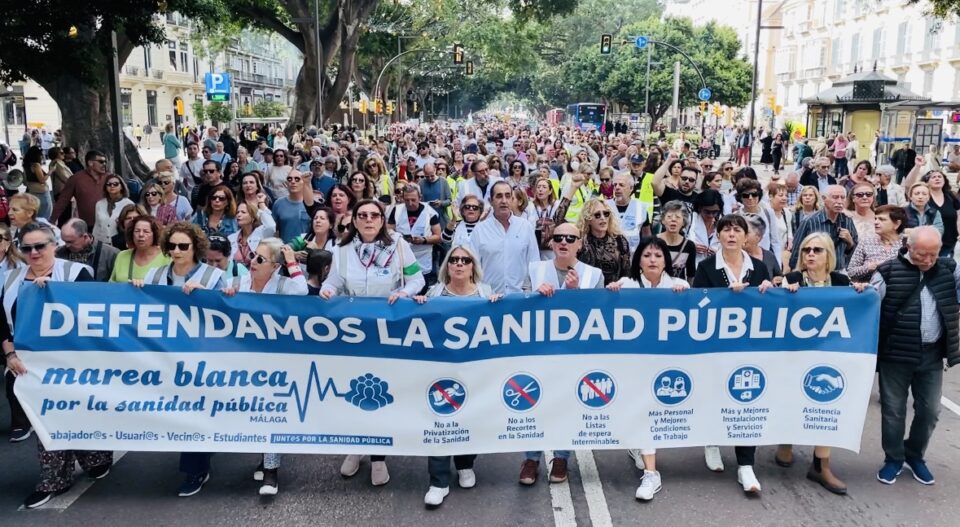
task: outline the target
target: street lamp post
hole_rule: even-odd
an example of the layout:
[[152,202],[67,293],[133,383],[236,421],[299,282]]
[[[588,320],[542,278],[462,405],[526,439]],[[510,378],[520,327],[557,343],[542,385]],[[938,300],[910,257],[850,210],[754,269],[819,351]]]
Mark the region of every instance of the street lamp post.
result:
[[[397,117],[398,121],[402,121],[403,117],[403,108],[405,105],[405,101],[402,90],[402,60],[398,60],[397,77]],[[420,33],[418,34],[397,34],[397,52],[398,56],[402,55],[402,39],[414,39],[426,36],[426,33]]]

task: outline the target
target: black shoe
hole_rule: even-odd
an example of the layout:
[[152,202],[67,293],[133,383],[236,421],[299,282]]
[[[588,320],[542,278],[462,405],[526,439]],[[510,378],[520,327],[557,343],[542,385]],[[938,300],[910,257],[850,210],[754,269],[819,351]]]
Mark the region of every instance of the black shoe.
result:
[[92,479],[97,480],[101,479],[107,476],[110,473],[112,466],[111,462],[103,465],[91,468],[87,473]]
[[36,491],[30,494],[23,502],[23,507],[27,509],[33,509],[41,506],[47,503],[54,497],[62,494],[68,491],[70,487],[57,491]]
[[12,429],[9,441],[13,443],[21,442],[27,439],[31,436],[33,431],[32,427],[25,428],[16,428]]
[[199,493],[203,486],[210,478],[209,473],[205,473],[200,475],[188,475],[180,487],[178,494],[179,497],[188,497]]
[[263,483],[259,490],[259,495],[264,496],[275,496],[278,492],[278,469],[264,469],[263,474]]

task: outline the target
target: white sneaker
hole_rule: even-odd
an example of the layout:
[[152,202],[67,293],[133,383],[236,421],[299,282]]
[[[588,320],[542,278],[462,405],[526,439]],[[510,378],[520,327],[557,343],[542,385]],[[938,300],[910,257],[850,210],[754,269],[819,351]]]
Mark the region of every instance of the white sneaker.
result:
[[460,487],[466,489],[473,488],[476,484],[476,476],[474,471],[471,467],[470,469],[466,469],[458,470],[458,482]]
[[636,467],[641,470],[645,470],[645,464],[639,449],[630,449],[626,451],[628,456],[633,459]]
[[742,486],[744,492],[749,493],[758,493],[762,490],[760,484],[753,470],[752,466],[740,466],[738,469],[738,481]]
[[431,486],[425,496],[424,501],[425,505],[432,507],[436,507],[441,505],[444,499],[449,493],[449,487],[440,488]]
[[361,455],[347,455],[341,465],[340,470],[341,475],[345,477],[352,477],[358,472],[361,459]]
[[641,483],[636,492],[636,499],[644,501],[649,501],[653,499],[656,493],[660,491],[662,487],[660,473],[657,471],[645,471]]
[[706,446],[704,449],[705,461],[708,469],[714,472],[724,472],[724,467],[719,446]]
[[387,484],[390,479],[389,473],[385,461],[377,461],[371,463],[371,482],[373,486],[381,486]]

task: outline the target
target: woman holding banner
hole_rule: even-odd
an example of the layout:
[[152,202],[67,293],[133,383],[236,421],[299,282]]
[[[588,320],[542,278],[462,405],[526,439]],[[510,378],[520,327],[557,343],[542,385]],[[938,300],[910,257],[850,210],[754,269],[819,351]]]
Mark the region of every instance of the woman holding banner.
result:
[[[862,292],[867,284],[861,283],[852,283],[845,274],[835,271],[836,259],[834,244],[828,233],[819,232],[808,235],[800,244],[800,257],[797,271],[785,274],[783,287],[790,292],[796,292],[801,287],[853,286],[858,292]],[[819,484],[834,494],[845,495],[847,491],[847,485],[832,472],[830,465],[831,448],[818,446],[814,450],[813,462],[807,473],[807,478]],[[790,467],[793,463],[792,445],[780,445],[775,456],[775,463],[782,467]]]
[[[479,259],[469,246],[459,245],[452,248],[447,254],[439,269],[439,282],[424,295],[415,296],[414,300],[420,304],[426,303],[428,298],[441,297],[466,298],[487,298],[491,302],[497,302],[503,295],[494,293],[489,285],[481,282],[482,272]],[[428,469],[430,480],[430,486],[423,500],[428,507],[439,507],[449,492],[450,470],[450,456],[429,456],[428,461]],[[465,489],[475,487],[476,477],[473,468],[477,455],[453,455],[454,465],[457,469],[459,486]]]
[[[239,292],[266,294],[307,295],[308,289],[306,280],[296,259],[296,253],[279,239],[271,236],[260,241],[255,251],[250,254],[250,271],[247,275],[233,278],[222,291],[226,296],[232,296]],[[254,472],[254,481],[263,481],[258,494],[262,496],[276,495],[279,489],[278,474],[282,455],[275,453],[264,453],[262,460]],[[289,274],[289,278],[280,274],[281,267],[285,267]]]
[[[748,255],[744,250],[748,226],[743,216],[730,214],[723,217],[718,221],[716,229],[720,244],[720,250],[715,254],[706,258],[698,267],[693,284],[693,288],[728,288],[736,292],[742,291],[747,287],[758,287],[761,293],[773,287],[765,263]],[[736,446],[735,451],[738,464],[738,481],[746,493],[760,493],[761,486],[753,470],[756,446]],[[722,472],[724,467],[718,446],[706,446],[705,451],[705,460],[709,469],[716,472]]]
[[[418,293],[425,285],[423,273],[409,244],[398,234],[391,234],[386,227],[384,205],[377,200],[367,199],[358,202],[353,210],[352,220],[343,236],[333,251],[333,264],[320,292],[320,297],[326,300],[338,295],[386,298],[390,306],[400,298],[409,298]],[[375,486],[385,485],[390,479],[384,456],[371,456],[371,483]],[[352,477],[359,469],[361,455],[350,454],[343,461],[340,471],[344,477]]]
[[[691,286],[686,281],[672,276],[672,258],[670,248],[661,237],[649,237],[641,240],[634,254],[628,276],[605,286],[608,290],[617,292],[624,288],[658,288],[669,289],[679,293],[687,290]],[[652,500],[661,489],[661,477],[656,468],[656,449],[644,449],[628,449],[628,455],[634,459],[636,466],[644,471],[641,483],[636,492],[636,498],[645,501]]]
[[[13,332],[18,294],[24,283],[31,282],[38,287],[45,287],[47,282],[77,282],[94,281],[93,271],[86,265],[55,258],[57,239],[53,230],[45,224],[31,223],[20,228],[20,248],[27,261],[27,266],[9,271],[4,282],[0,303],[3,307],[4,316],[0,317],[0,339],[8,369],[17,376],[27,373],[27,367],[19,358],[13,344]],[[92,479],[101,479],[109,473],[113,462],[113,453],[108,451],[89,451],[73,450],[47,451],[38,440],[38,455],[41,466],[41,480],[34,491],[24,500],[23,506],[28,509],[39,507],[55,496],[64,493],[72,487],[74,476],[74,466],[77,461]],[[12,394],[13,382],[9,382],[8,389]]]

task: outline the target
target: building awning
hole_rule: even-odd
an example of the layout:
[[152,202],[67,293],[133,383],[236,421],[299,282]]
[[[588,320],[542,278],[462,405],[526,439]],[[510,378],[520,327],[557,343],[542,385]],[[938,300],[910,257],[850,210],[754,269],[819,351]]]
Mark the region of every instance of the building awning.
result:
[[803,104],[825,106],[857,106],[887,104],[909,101],[928,104],[931,100],[912,92],[896,80],[885,76],[875,71],[857,72],[833,83],[831,87],[812,96],[801,100]]

